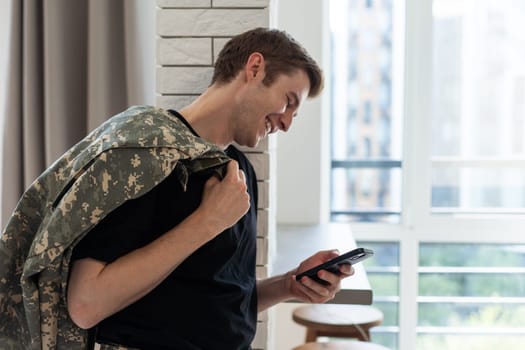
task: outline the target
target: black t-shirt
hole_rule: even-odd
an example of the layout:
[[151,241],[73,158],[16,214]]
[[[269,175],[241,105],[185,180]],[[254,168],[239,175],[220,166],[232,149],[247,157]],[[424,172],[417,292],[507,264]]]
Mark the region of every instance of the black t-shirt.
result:
[[[96,326],[96,340],[101,343],[119,344],[144,349],[210,350],[215,349],[249,349],[255,333],[257,312],[257,303],[255,269],[256,249],[256,219],[257,185],[253,168],[242,152],[230,146],[225,152],[239,163],[239,167],[245,172],[252,205],[247,214],[237,223],[207,243],[191,255],[180,265],[157,287],[141,299],[102,321]],[[162,182],[142,197],[126,202],[106,217],[82,239],[73,251],[73,260],[88,257],[109,263],[126,254],[149,243],[179,223],[195,210],[200,203],[204,184],[209,177],[209,173],[191,174],[185,192],[173,173]],[[171,112],[185,122],[177,112]]]

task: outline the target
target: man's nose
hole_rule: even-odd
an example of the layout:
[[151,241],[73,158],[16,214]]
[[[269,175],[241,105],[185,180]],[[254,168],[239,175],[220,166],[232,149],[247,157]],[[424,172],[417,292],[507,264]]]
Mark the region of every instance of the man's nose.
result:
[[285,111],[279,118],[279,129],[285,132],[287,132],[289,129],[292,123],[294,114],[294,111]]

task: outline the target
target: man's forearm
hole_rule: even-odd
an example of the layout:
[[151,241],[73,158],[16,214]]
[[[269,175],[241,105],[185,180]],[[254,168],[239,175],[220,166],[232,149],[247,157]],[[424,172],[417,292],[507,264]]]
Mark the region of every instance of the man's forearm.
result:
[[294,298],[290,291],[291,273],[287,273],[285,274],[276,276],[261,280],[257,281],[258,305],[258,312],[261,312],[276,304]]

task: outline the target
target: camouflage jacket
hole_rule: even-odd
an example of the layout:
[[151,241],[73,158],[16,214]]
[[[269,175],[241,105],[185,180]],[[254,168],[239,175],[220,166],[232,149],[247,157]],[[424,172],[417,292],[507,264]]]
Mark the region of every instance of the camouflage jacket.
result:
[[95,225],[110,212],[127,200],[141,196],[161,181],[174,170],[184,187],[190,172],[206,170],[221,172],[229,159],[219,148],[193,135],[183,123],[166,111],[150,107],[140,106],[131,108],[111,118],[70,149],[45,171],[24,193],[7,224],[0,241],[0,349],[85,349],[87,345],[87,332],[77,327],[69,318],[66,305],[66,292],[70,257],[74,245]]

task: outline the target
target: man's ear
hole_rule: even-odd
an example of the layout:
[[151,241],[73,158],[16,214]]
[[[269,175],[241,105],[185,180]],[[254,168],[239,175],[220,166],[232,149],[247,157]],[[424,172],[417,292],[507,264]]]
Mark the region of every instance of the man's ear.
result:
[[255,78],[264,78],[265,64],[264,56],[258,52],[253,52],[248,58],[247,62],[245,66],[245,70],[247,81]]

